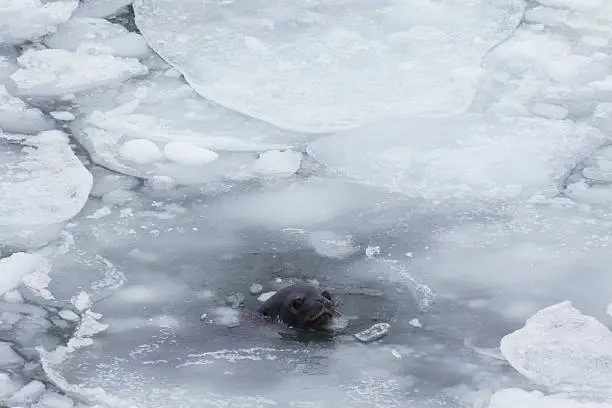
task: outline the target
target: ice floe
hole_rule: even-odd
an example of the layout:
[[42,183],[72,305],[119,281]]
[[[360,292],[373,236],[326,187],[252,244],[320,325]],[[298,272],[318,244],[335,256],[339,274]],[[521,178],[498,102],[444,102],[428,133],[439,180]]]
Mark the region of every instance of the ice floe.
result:
[[527,320],[524,327],[504,337],[501,342],[501,351],[515,369],[536,383],[545,386],[553,391],[596,397],[606,397],[612,401],[612,370],[612,332],[594,317],[584,315],[569,302],[562,302],[539,311]]
[[30,39],[35,39],[53,31],[55,26],[68,20],[78,4],[78,0],[56,0],[52,1],[30,0],[3,0],[0,4],[0,20],[2,23],[0,26],[0,45],[5,44],[17,44]]
[[31,136],[0,133],[0,143],[4,148],[0,162],[0,194],[3,198],[0,204],[0,241],[15,239],[11,244],[15,245],[19,241],[25,241],[43,239],[32,232],[39,228],[65,222],[79,212],[85,203],[92,185],[92,176],[83,166],[74,154],[69,145],[67,135],[59,131],[49,130]]
[[201,95],[223,105],[284,128],[298,131],[327,132],[350,128],[381,117],[404,114],[460,112],[470,104],[479,82],[481,56],[513,31],[522,16],[523,2],[514,0],[458,2],[454,1],[426,2],[419,0],[388,0],[383,2],[365,3],[355,0],[330,3],[319,0],[307,2],[293,0],[282,3],[261,1],[238,2],[151,0],[136,0],[134,4],[137,25],[153,49],[178,69]]
[[455,199],[488,200],[512,200],[529,198],[535,194],[550,196],[557,194],[567,173],[599,146],[609,140],[596,128],[571,122],[532,118],[515,118],[469,114],[450,118],[404,118],[377,122],[320,139],[308,145],[308,152],[318,161],[333,170],[362,182],[411,196],[433,200]]

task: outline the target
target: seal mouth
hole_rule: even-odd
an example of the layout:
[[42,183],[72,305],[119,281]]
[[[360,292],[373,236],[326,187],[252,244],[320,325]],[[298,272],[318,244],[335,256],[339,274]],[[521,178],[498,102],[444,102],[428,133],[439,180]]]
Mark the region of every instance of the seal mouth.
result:
[[316,328],[321,327],[325,325],[335,316],[340,316],[341,314],[337,311],[333,309],[329,309],[326,307],[322,307],[322,308],[311,313],[306,317],[303,326],[310,328]]

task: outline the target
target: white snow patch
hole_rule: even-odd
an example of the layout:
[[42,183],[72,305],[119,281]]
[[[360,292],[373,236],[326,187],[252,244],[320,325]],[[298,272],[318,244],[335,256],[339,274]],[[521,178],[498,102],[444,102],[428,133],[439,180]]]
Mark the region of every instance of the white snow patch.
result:
[[218,154],[213,151],[206,149],[184,142],[169,142],[164,148],[164,155],[170,160],[178,164],[185,166],[202,166],[214,161],[218,158]]
[[262,153],[254,163],[253,170],[256,174],[275,176],[289,176],[295,174],[299,168],[301,163],[302,157],[302,153],[289,150],[285,151],[276,150],[273,150]]
[[612,372],[609,368],[612,364],[612,332],[595,318],[581,314],[571,303],[566,301],[541,310],[528,319],[524,327],[504,337],[501,341],[500,347],[501,351],[511,365],[522,374],[536,383],[543,385],[557,392],[578,393],[585,395],[591,394],[612,397]]
[[149,69],[140,63],[137,59],[116,57],[112,55],[101,53],[85,45],[81,45],[75,52],[57,49],[28,50],[17,59],[21,68],[10,76],[17,87],[17,95],[48,97],[56,97],[66,93],[79,92],[99,87],[110,83],[123,81],[132,77],[146,75]]

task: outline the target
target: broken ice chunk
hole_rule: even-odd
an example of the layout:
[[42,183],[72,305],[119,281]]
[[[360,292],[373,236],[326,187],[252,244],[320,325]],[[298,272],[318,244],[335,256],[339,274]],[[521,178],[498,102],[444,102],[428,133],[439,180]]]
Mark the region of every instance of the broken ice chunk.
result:
[[245,299],[245,296],[241,293],[236,292],[229,295],[225,298],[225,303],[233,309],[237,309],[241,307],[244,303]]
[[390,328],[390,324],[386,323],[376,323],[368,329],[353,335],[356,339],[364,343],[369,343],[380,339],[388,334]]
[[270,291],[268,292],[262,293],[258,298],[257,300],[261,302],[265,302],[275,294],[276,294],[276,291]]
[[257,295],[261,294],[263,290],[263,286],[262,285],[257,283],[253,283],[250,287],[249,289],[249,293],[254,296]]

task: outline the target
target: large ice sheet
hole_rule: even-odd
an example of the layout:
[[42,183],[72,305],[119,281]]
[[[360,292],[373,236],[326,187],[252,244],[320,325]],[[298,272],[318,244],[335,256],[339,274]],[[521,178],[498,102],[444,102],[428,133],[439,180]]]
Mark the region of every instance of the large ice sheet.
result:
[[473,108],[493,111],[507,115],[528,116],[532,115],[560,119],[590,116],[599,102],[610,102],[612,58],[609,53],[609,46],[612,41],[612,3],[605,1],[578,1],[549,0],[537,2],[526,11],[523,23],[509,39],[491,51],[482,62],[486,72]]
[[110,16],[132,3],[132,0],[81,0],[78,7],[74,13],[75,16],[82,17],[87,17],[102,18]]
[[[136,79],[120,85],[102,88],[77,97],[81,120],[75,122],[73,128],[74,133],[96,162],[119,172],[146,178],[165,176],[182,183],[201,183],[229,178],[240,179],[251,178],[259,168],[256,164],[257,152],[279,149],[297,148],[312,139],[308,135],[283,131],[266,123],[229,110],[204,99],[180,78],[176,78],[176,71],[171,70],[155,72],[145,79]],[[193,156],[190,160],[186,160],[188,155]]]
[[504,337],[501,342],[501,351],[513,367],[528,378],[557,392],[576,393],[591,397],[595,396],[612,398],[612,342],[612,332],[595,318],[583,314],[566,301],[541,310],[527,320],[524,327]]
[[529,392],[521,389],[513,388],[498,390],[492,397],[488,408],[515,408],[519,407],[524,408],[612,408],[612,404],[601,402],[588,401],[569,398],[565,395],[545,395],[539,391],[535,391]]
[[68,20],[78,4],[78,0],[56,0],[52,1],[30,0],[3,0],[0,4],[0,20],[2,23],[0,26],[0,45],[5,44],[17,44],[29,39],[35,39],[48,33],[53,31],[54,26]]
[[134,3],[137,24],[152,47],[164,58],[179,69],[198,93],[211,100],[281,127],[300,131],[327,132],[353,127],[380,117],[410,113],[436,113],[447,114],[464,110],[474,96],[480,73],[480,60],[486,51],[508,36],[519,22],[524,4],[519,0],[469,1],[446,0],[438,2],[415,0],[392,0],[364,2],[358,0],[326,1],[293,1],[260,0],[247,2],[190,0],[178,2],[171,0],[138,0]]
[[401,118],[384,120],[317,140],[308,146],[308,152],[318,161],[333,170],[363,182],[412,196],[434,200],[455,199],[490,200],[508,200],[528,198],[535,194],[557,194],[565,176],[578,162],[607,140],[598,129],[572,122],[533,118],[511,118],[486,115],[469,114],[448,118]]
[[[0,226],[0,242],[13,246],[18,243],[12,237],[20,234],[23,240],[32,234],[31,229],[65,222],[79,212],[85,203],[92,185],[92,177],[73,153],[69,145],[67,135],[59,131],[44,131],[34,136],[16,135],[0,133],[0,141],[2,148],[0,159]],[[33,236],[34,240],[40,238]]]

